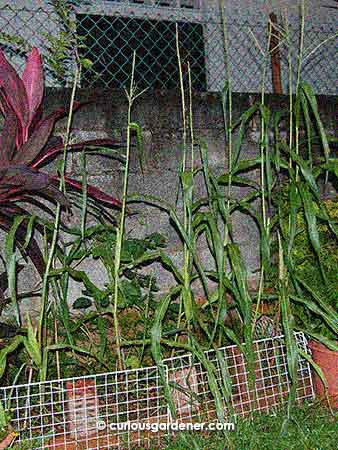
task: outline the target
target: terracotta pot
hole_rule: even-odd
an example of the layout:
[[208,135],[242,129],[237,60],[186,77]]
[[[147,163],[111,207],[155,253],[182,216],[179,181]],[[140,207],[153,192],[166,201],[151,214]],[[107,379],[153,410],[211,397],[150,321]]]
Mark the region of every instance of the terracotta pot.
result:
[[[317,363],[323,371],[328,383],[328,394],[331,400],[331,406],[338,408],[338,352],[330,350],[322,344],[315,341],[310,341],[309,346],[312,351],[312,357],[315,363]],[[323,384],[319,376],[314,371],[314,387],[317,394],[321,397],[325,397],[325,389]]]

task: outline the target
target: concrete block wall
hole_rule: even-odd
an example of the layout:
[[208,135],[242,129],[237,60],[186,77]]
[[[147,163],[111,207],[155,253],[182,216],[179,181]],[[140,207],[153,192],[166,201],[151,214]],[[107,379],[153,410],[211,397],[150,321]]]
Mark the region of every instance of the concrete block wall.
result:
[[[142,175],[135,150],[132,155],[129,188],[129,194],[135,193],[153,195],[175,204],[175,195],[178,184],[178,169],[182,153],[182,124],[181,101],[177,92],[164,91],[146,93],[136,101],[133,111],[133,121],[137,122],[143,127],[145,170]],[[75,114],[73,126],[74,133],[77,138],[86,139],[115,136],[124,140],[127,116],[127,103],[124,93],[115,91],[85,90],[78,92],[77,98],[84,102],[92,99],[93,103],[85,105]],[[228,149],[224,134],[222,107],[219,94],[195,94],[193,108],[194,126],[196,142],[202,139],[208,144],[210,165],[213,171],[220,176],[225,170]],[[127,219],[128,235],[135,237],[142,237],[155,231],[163,233],[168,239],[168,252],[175,262],[180,266],[182,262],[182,245],[166,214],[150,207],[142,206],[134,207],[139,213]],[[103,156],[89,155],[88,162],[89,182],[116,196],[121,198],[123,169],[121,163]],[[255,270],[259,267],[259,238],[256,224],[248,217],[237,212],[233,219],[233,226],[235,230],[235,239],[239,243],[251,277],[256,278]],[[318,97],[322,119],[331,134],[336,132],[336,97]],[[70,92],[65,90],[49,89],[45,101],[46,113],[65,105],[69,104]],[[96,261],[86,261],[82,268],[87,271],[92,280],[101,286],[108,280],[103,269]],[[234,98],[234,118],[239,117],[255,99],[247,94],[236,94]],[[249,132],[243,146],[243,158],[255,157],[258,151],[257,135]],[[34,286],[39,280],[32,267],[20,273],[19,288],[26,290]],[[164,292],[175,280],[157,264],[148,268],[157,275],[161,288]],[[81,178],[80,154],[70,155],[68,163],[68,171],[75,177]],[[211,268],[209,252],[205,242],[200,243],[199,254],[205,267]],[[268,101],[273,109],[287,106],[287,98],[270,96]],[[39,307],[39,299],[24,301],[22,309],[37,314]],[[81,294],[81,285],[72,283],[69,293],[69,303],[72,304]],[[201,178],[196,185],[196,195],[203,195],[204,190]],[[65,130],[65,120],[58,125],[56,132],[63,134]],[[241,196],[248,191],[243,188],[236,188],[236,195]],[[55,171],[55,166],[51,165],[47,171]],[[180,198],[177,205],[180,212],[181,203]],[[70,220],[77,222],[76,216]],[[197,157],[196,165],[200,164]]]

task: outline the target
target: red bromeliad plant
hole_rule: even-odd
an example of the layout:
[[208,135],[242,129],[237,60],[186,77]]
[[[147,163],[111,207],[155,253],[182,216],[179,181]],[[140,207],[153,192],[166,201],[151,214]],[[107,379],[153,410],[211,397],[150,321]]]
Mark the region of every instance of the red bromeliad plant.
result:
[[[39,169],[53,160],[64,151],[63,139],[52,135],[56,121],[66,116],[68,112],[64,107],[43,118],[42,109],[42,104],[44,96],[44,78],[42,58],[38,50],[34,47],[27,60],[25,69],[21,79],[0,48],[0,110],[4,118],[3,130],[0,136],[0,227],[9,232],[17,215],[30,215],[20,204],[27,202],[45,208],[41,202],[43,197],[58,203],[65,207],[69,207],[70,203],[65,194],[59,190],[60,181],[58,175],[52,176]],[[67,146],[69,151],[78,151],[86,147],[100,146],[121,147],[119,143],[110,139],[97,139]],[[42,275],[44,270],[44,260],[36,242],[33,238],[26,250],[27,255],[32,261]],[[120,202],[115,198],[92,186],[88,186],[87,191],[89,195],[98,200],[112,206],[119,206]],[[23,221],[17,230],[16,237],[19,244],[25,239],[27,222]],[[66,184],[72,189],[82,189],[82,184],[75,180],[65,177]],[[0,275],[0,303],[7,285],[6,277]],[[74,109],[78,108],[81,104],[75,102]]]

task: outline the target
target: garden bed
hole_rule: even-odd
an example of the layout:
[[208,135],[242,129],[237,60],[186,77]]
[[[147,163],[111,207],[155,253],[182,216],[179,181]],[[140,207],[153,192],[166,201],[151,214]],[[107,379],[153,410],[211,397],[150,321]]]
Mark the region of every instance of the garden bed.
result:
[[[150,448],[163,442],[165,433],[150,431],[111,431],[108,427],[98,432],[97,423],[113,424],[126,422],[137,423],[165,423],[173,421],[165,396],[165,389],[158,366],[66,379],[1,388],[1,397],[7,413],[11,415],[13,428],[19,432],[18,442],[21,448],[27,448],[37,450],[62,450],[77,449],[106,450],[114,448],[127,449],[142,447]],[[228,346],[215,351],[205,352],[206,360],[213,365],[218,385],[222,386],[223,369],[226,367],[232,383],[231,404],[234,414],[244,416],[254,411],[273,411],[287,400],[291,385],[287,368],[285,341],[283,336],[259,340],[254,343],[256,360],[255,365],[256,379],[251,388],[248,378],[248,371],[244,356],[237,346]],[[184,355],[163,360],[165,377],[171,387],[178,422],[211,422],[217,420],[215,400],[212,394],[208,377],[209,373],[201,362],[192,359],[191,355]],[[311,372],[308,362],[303,359],[298,360],[298,383],[296,397],[298,402],[314,398]],[[298,347],[307,352],[307,343],[303,333],[296,333]],[[228,418],[230,410],[222,397],[224,409]]]

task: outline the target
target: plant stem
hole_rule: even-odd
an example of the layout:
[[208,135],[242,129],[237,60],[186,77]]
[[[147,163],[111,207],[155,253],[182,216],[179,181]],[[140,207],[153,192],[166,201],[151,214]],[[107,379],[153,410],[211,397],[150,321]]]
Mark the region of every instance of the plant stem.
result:
[[135,96],[135,90],[134,81],[136,61],[136,54],[134,51],[133,56],[132,69],[129,93],[127,93],[128,102],[127,125],[127,140],[126,159],[124,171],[123,189],[120,222],[117,232],[115,250],[114,273],[114,295],[113,312],[116,347],[119,368],[123,371],[123,363],[121,355],[121,342],[118,315],[118,303],[120,279],[121,255],[125,232],[125,226],[126,208],[128,188],[131,142],[131,115],[133,103]]
[[[184,229],[189,237],[191,236],[191,222],[190,203],[185,193],[182,176],[186,172],[187,160],[187,113],[185,93],[182,65],[179,42],[179,37],[178,26],[176,23],[176,47],[178,63],[181,99],[183,126],[183,151],[180,178],[180,184],[182,188],[183,206],[183,223]],[[184,242],[183,246],[184,262],[183,272],[184,284],[184,290],[182,291],[178,319],[177,326],[179,329],[183,308],[185,312],[188,327],[190,327],[190,318],[187,313],[187,305],[191,303],[192,297],[190,282],[190,276],[191,262],[190,253],[186,243]],[[192,123],[192,116],[189,119],[190,126]],[[189,86],[190,96],[191,98],[191,86]],[[190,130],[192,137],[194,132]],[[193,159],[191,170],[193,171]],[[190,104],[190,113],[192,108]],[[191,77],[188,78],[191,82]]]
[[[291,150],[293,143],[293,83],[292,60],[292,49],[291,42],[289,25],[289,21],[287,11],[285,11],[284,19],[285,21],[285,27],[286,33],[285,33],[287,41],[288,47],[288,57],[287,55],[288,63],[288,68],[289,100],[289,147]],[[289,167],[292,168],[292,159],[290,156],[289,161]]]
[[81,233],[82,239],[85,245],[85,232],[86,228],[87,208],[87,160],[85,150],[83,146],[81,157],[82,167],[82,198],[81,219]]
[[[42,300],[39,320],[38,329],[38,341],[41,353],[47,337],[43,330],[45,319],[46,305],[47,307],[49,288],[49,273],[53,263],[59,232],[61,217],[61,206],[58,202],[56,209],[52,241],[50,247],[48,254],[42,289]],[[77,64],[75,71],[70,103],[70,108],[68,116],[62,163],[61,164],[59,189],[63,192],[65,192],[65,175],[67,163],[68,146],[70,137],[76,91],[80,76],[80,68]]]
[[[229,176],[228,180],[227,193],[228,198],[227,203],[227,222],[225,223],[224,236],[224,249],[229,241],[229,224],[231,219],[230,216],[230,210],[231,202],[230,202],[232,187],[232,161],[233,157],[232,154],[232,94],[231,73],[230,69],[229,46],[228,32],[227,19],[225,13],[225,7],[224,0],[221,0],[221,14],[223,27],[224,49],[224,58],[226,67],[227,85],[227,95],[229,111],[227,115],[226,100],[222,102],[224,121],[225,128],[228,145],[228,154],[226,158],[228,162],[228,170]],[[224,258],[225,263],[226,265],[226,258]],[[226,272],[226,267],[224,269]]]
[[[299,95],[300,97],[300,85],[301,75],[303,60],[304,44],[305,24],[305,1],[303,0],[301,2],[300,11],[301,9],[300,16],[301,24],[300,35],[299,50],[297,70],[296,91],[296,97],[297,109],[296,114],[295,127],[295,152],[298,156],[299,152],[299,130],[300,100]],[[296,181],[300,180],[299,179],[299,167],[297,164],[296,169]]]
[[191,68],[189,60],[188,62],[188,75],[189,97],[189,126],[190,130],[191,150],[191,171],[193,174],[194,170],[194,151],[195,139],[194,135],[193,116],[193,100],[192,89],[192,85]]

